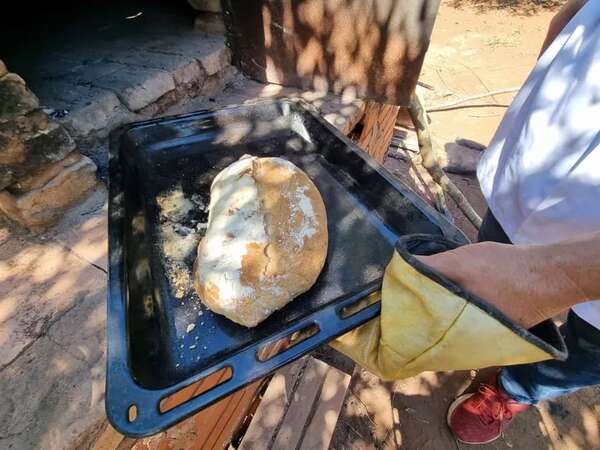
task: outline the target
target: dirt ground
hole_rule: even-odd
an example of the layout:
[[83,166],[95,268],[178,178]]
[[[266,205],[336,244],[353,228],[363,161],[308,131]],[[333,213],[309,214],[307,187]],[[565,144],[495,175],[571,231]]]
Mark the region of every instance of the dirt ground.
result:
[[[431,107],[463,97],[500,89],[519,87],[526,78],[536,59],[549,22],[555,11],[555,2],[504,0],[449,0],[442,3],[420,80],[434,88],[424,90],[427,106]],[[455,442],[446,425],[446,411],[450,402],[469,387],[474,379],[486,378],[490,371],[427,373],[409,379],[392,382],[384,382],[364,371],[356,369],[331,444],[330,449],[438,449],[470,447]],[[595,387],[564,397],[542,403],[520,415],[500,439],[479,449],[583,449],[600,448],[600,387]],[[430,114],[432,135],[435,142],[443,147],[463,137],[487,145],[506,109],[513,97],[513,93],[499,95],[470,103],[477,106]],[[474,176],[453,175],[453,179],[481,215],[487,209]],[[388,158],[385,166],[423,194],[424,189],[414,171],[406,162]],[[474,240],[476,231],[449,201],[456,223]]]

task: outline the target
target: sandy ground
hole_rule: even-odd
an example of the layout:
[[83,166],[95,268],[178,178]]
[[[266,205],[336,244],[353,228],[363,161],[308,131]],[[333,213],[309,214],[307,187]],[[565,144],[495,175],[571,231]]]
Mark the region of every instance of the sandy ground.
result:
[[[455,0],[442,3],[423,70],[421,80],[432,86],[433,90],[424,90],[428,107],[452,101],[456,99],[499,89],[520,87],[535,62],[549,22],[553,14],[552,9],[536,7],[533,2],[503,1],[467,1]],[[455,441],[446,426],[446,411],[450,402],[469,387],[474,378],[486,378],[490,371],[427,373],[409,379],[393,382],[384,382],[364,371],[356,369],[330,448],[335,449],[436,449],[469,448]],[[478,448],[493,449],[583,449],[600,448],[600,388],[596,386],[565,397],[544,402],[520,415],[498,441]],[[487,146],[506,109],[503,105],[509,104],[515,94],[504,94],[472,103],[478,106],[430,114],[433,140],[442,147],[460,138],[468,138]],[[486,207],[474,176],[450,176],[479,212],[483,213]],[[388,158],[386,167],[417,190],[423,193],[423,186],[415,176],[414,169],[404,162]],[[473,239],[477,233],[450,202],[455,221]]]

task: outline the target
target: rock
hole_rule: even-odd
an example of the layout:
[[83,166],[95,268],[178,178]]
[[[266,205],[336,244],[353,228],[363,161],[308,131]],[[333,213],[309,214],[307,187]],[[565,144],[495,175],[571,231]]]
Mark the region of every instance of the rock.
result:
[[65,129],[57,123],[50,122],[46,129],[40,130],[27,137],[23,140],[19,137],[8,137],[0,135],[0,157],[7,161],[14,161],[10,163],[7,162],[0,166],[0,190],[15,182],[20,178],[34,171],[47,162],[58,161],[75,149],[75,143]]
[[39,124],[43,126],[43,122],[35,124],[31,123],[27,124],[31,127],[31,133],[27,132],[20,136],[0,133],[0,159],[4,161],[0,168],[0,190],[15,182],[20,178],[36,170],[41,165],[49,161],[59,161],[75,149],[75,142],[63,127],[54,122],[49,122],[45,129],[33,131]]
[[178,93],[175,89],[167,93],[154,102],[150,104],[144,108],[138,111],[141,116],[148,117],[153,117],[164,112],[170,107],[177,103],[178,99]]
[[172,76],[167,72],[161,70],[131,66],[115,74],[111,74],[101,77],[94,82],[94,85],[114,92],[130,111],[138,111],[152,103],[170,91],[175,90],[175,84]]
[[173,77],[176,84],[187,83],[197,79],[203,75],[197,61],[192,56],[168,53],[162,53],[158,51],[151,51],[140,49],[132,49],[127,51],[123,51],[118,54],[111,56],[111,60],[130,66],[143,67],[153,69],[158,69],[170,73]]
[[42,111],[37,109],[27,114],[0,123],[0,137],[2,136],[11,138],[19,136],[23,139],[29,138],[36,133],[48,128],[49,122],[48,116]]
[[481,150],[475,150],[471,147],[466,146],[459,144],[456,142],[450,142],[445,144],[445,151],[440,152],[441,165],[447,172],[459,174],[472,174],[476,172],[479,161],[482,155]]
[[51,123],[46,130],[39,131],[29,138],[24,141],[15,144],[16,140],[12,140],[13,148],[7,148],[7,156],[15,162],[12,164],[7,164],[0,166],[0,188],[3,188],[11,184],[19,178],[35,170],[46,162],[59,160],[63,158],[75,148],[75,144],[65,129],[56,123]]
[[45,85],[39,92],[40,98],[46,106],[56,109],[63,109],[68,110],[68,114],[57,120],[75,137],[86,137],[92,134],[96,134],[100,137],[105,137],[113,129],[121,124],[135,120],[136,116],[123,105],[115,93],[109,90],[88,85],[74,85],[63,82],[52,82]]
[[229,49],[223,45],[212,49],[205,54],[200,54],[197,58],[206,72],[210,76],[218,73],[230,65],[231,59],[231,53]]
[[[83,448],[82,443],[88,441],[88,435],[100,429],[105,420],[104,405],[105,359],[105,288],[81,293],[75,296],[73,307],[48,329],[47,335],[38,339],[11,364],[0,373],[0,402],[3,406],[0,410],[0,431],[3,449],[38,449],[55,450]],[[106,283],[106,277],[96,269],[97,277]]]
[[58,124],[53,122],[48,124],[47,128],[36,133],[32,137],[25,141],[25,145],[27,152],[29,162],[37,161],[41,162],[52,161],[57,161],[62,159],[75,148],[75,143],[66,130]]
[[[2,322],[0,329],[0,369],[6,366],[37,339],[46,333],[50,325],[72,307],[84,294],[106,288],[104,272],[87,263],[65,246],[50,240],[31,242],[31,238],[24,234],[18,235],[14,233],[0,248],[0,272],[2,276],[0,287],[0,315]],[[0,386],[0,391],[4,390],[4,386]]]
[[226,30],[223,19],[221,13],[201,12],[194,18],[194,30],[201,31],[209,34],[218,35],[225,35]]
[[107,234],[108,226],[108,210],[107,193],[103,184],[99,184],[98,188],[87,198],[81,203],[67,211],[56,226],[45,236],[49,236],[55,241],[60,243],[72,253],[82,259],[108,271],[108,238]]
[[464,146],[470,148],[474,150],[483,151],[485,150],[486,146],[476,141],[470,140],[472,139],[462,138],[457,138],[455,141],[456,144]]
[[172,73],[177,86],[178,91],[181,96],[191,97],[195,97],[200,94],[203,85],[207,77],[206,73],[195,59],[193,62],[182,66],[178,68]]
[[[0,134],[0,165],[14,165],[23,163],[26,157],[24,144],[21,139],[15,138],[9,138]],[[0,179],[2,178],[0,174]]]
[[154,53],[165,53],[196,58],[208,75],[213,75],[223,70],[226,66],[230,66],[231,56],[230,50],[226,46],[225,41],[223,37],[211,36],[201,33],[196,33],[183,41],[181,37],[175,36],[170,38],[157,40],[154,41],[150,40],[140,47]]
[[107,136],[115,128],[125,123],[136,120],[136,115],[123,106],[115,94],[111,92],[101,96],[97,100],[82,108],[73,110],[70,114],[60,121],[72,134],[78,137],[85,137],[95,133],[98,137],[103,138]]
[[172,74],[176,84],[184,84],[191,83],[197,81],[206,77],[206,74],[203,73],[201,68],[199,67],[198,62],[193,60],[183,64],[175,68],[172,72]]
[[7,69],[3,61],[1,59],[0,62],[0,77],[4,76],[7,72]]
[[96,273],[92,276],[100,282],[104,282],[100,289],[91,291],[89,296],[87,292],[83,292],[78,301],[74,301],[74,307],[68,311],[55,323],[49,329],[47,334],[54,342],[58,344],[68,353],[77,359],[85,361],[89,366],[94,367],[104,358],[106,345],[105,340],[105,330],[106,314],[105,293],[106,274],[95,268]]
[[[22,164],[26,158],[26,147],[24,141],[30,139],[37,133],[47,128],[48,124],[47,116],[39,110],[35,110],[25,116],[21,116],[4,122],[0,122],[0,165],[11,166]],[[0,179],[5,178],[0,175]]]
[[[96,172],[96,166],[89,157],[81,156],[80,160],[61,169],[59,173],[41,186],[22,193],[12,193],[6,190],[0,192],[0,208],[8,217],[34,231],[41,231],[54,224],[61,217],[65,209],[79,200],[97,185]],[[40,185],[37,179],[29,179],[29,185]],[[46,170],[40,171],[41,182],[45,181]]]
[[95,61],[74,66],[68,71],[51,78],[55,81],[64,82],[76,85],[90,85],[100,78],[111,75],[118,76],[118,72],[127,68],[123,64],[107,61],[102,59]]
[[4,81],[8,81],[17,83],[22,85],[26,85],[26,83],[24,79],[17,74],[15,73],[8,73],[7,71],[7,75],[6,73],[4,78],[4,76],[2,77]]
[[208,77],[204,83],[201,90],[201,94],[204,96],[208,96],[210,97],[219,95],[227,84],[232,80],[237,72],[235,68],[231,66],[226,66],[224,69],[217,73]]
[[56,162],[50,163],[41,167],[32,173],[22,178],[7,189],[14,194],[21,194],[39,188],[48,183],[51,179],[55,177],[63,170],[76,163],[81,162],[82,157],[78,152],[73,152],[64,159]]
[[[4,188],[12,183],[16,178],[15,170],[9,165],[0,165],[0,186]],[[11,155],[11,158],[14,158],[14,155]],[[11,154],[13,151],[11,149]]]
[[198,95],[201,87],[207,75],[196,59],[192,56],[158,52],[140,49],[133,49],[128,51],[123,51],[118,54],[111,56],[111,60],[129,65],[161,70],[170,73],[172,76],[180,96],[187,96],[192,97]]
[[9,73],[0,78],[0,122],[7,121],[27,114],[39,107],[39,102],[37,98],[26,86],[24,80],[15,74]]
[[188,2],[195,10],[200,11],[208,12],[217,13],[221,12],[221,4],[220,0],[188,0]]
[[200,93],[204,96],[211,97],[218,95],[223,88],[222,77],[218,75],[213,75],[208,77],[205,82]]

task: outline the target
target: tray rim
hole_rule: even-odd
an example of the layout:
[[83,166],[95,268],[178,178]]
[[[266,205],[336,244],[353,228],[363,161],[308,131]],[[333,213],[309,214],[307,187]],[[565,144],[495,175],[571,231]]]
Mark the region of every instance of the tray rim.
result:
[[[322,344],[378,315],[380,311],[380,302],[375,303],[342,321],[338,316],[339,310],[371,293],[379,290],[381,279],[371,283],[364,292],[344,298],[297,321],[284,330],[261,339],[259,345],[284,337],[313,323],[320,327],[320,332],[310,337],[287,350],[260,364],[261,370],[256,370],[242,382],[233,373],[232,378],[164,413],[159,412],[159,403],[162,399],[227,366],[235,360],[249,362],[256,357],[254,347],[243,349],[221,362],[170,386],[159,388],[144,388],[136,382],[130,370],[126,304],[127,290],[124,273],[123,233],[125,229],[125,219],[122,213],[122,192],[114,181],[120,175],[119,160],[119,145],[123,136],[130,131],[158,123],[174,123],[213,114],[224,110],[247,109],[270,105],[289,105],[303,110],[324,126],[388,183],[403,195],[433,223],[439,227],[445,237],[459,241],[468,242],[466,235],[401,181],[392,176],[388,171],[321,116],[317,109],[302,99],[282,97],[201,110],[183,114],[151,119],[122,125],[109,134],[109,255],[107,302],[107,349],[105,406],[108,420],[120,432],[131,437],[143,437],[157,433],[209,406],[218,400],[289,363]],[[131,403],[137,406],[137,418],[130,422],[126,416]],[[335,328],[343,321],[344,328]]]

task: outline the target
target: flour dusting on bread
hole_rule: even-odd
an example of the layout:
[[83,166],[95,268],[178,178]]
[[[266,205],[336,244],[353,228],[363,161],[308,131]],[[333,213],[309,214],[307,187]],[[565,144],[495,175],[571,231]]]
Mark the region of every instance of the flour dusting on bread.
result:
[[232,306],[236,299],[246,296],[255,296],[255,289],[241,282],[242,262],[249,244],[266,245],[267,241],[263,216],[259,212],[259,202],[256,182],[252,176],[252,159],[246,158],[236,162],[220,173],[215,179],[211,193],[207,233],[201,241],[199,256],[202,261],[202,270],[198,272],[198,282],[205,285],[210,285],[218,287],[223,309]]
[[306,174],[289,161],[279,158],[260,158],[245,156],[219,173],[212,184],[207,233],[199,244],[194,271],[194,284],[202,301],[212,310],[246,326],[254,326],[313,285],[324,264],[327,248],[327,225],[325,208],[318,190]]
[[304,239],[313,235],[317,232],[315,225],[316,217],[310,200],[305,194],[308,189],[306,186],[299,186],[294,193],[296,206],[294,212],[296,213],[300,212],[302,222],[297,231],[293,234],[293,238],[296,244],[299,246],[303,245]]

